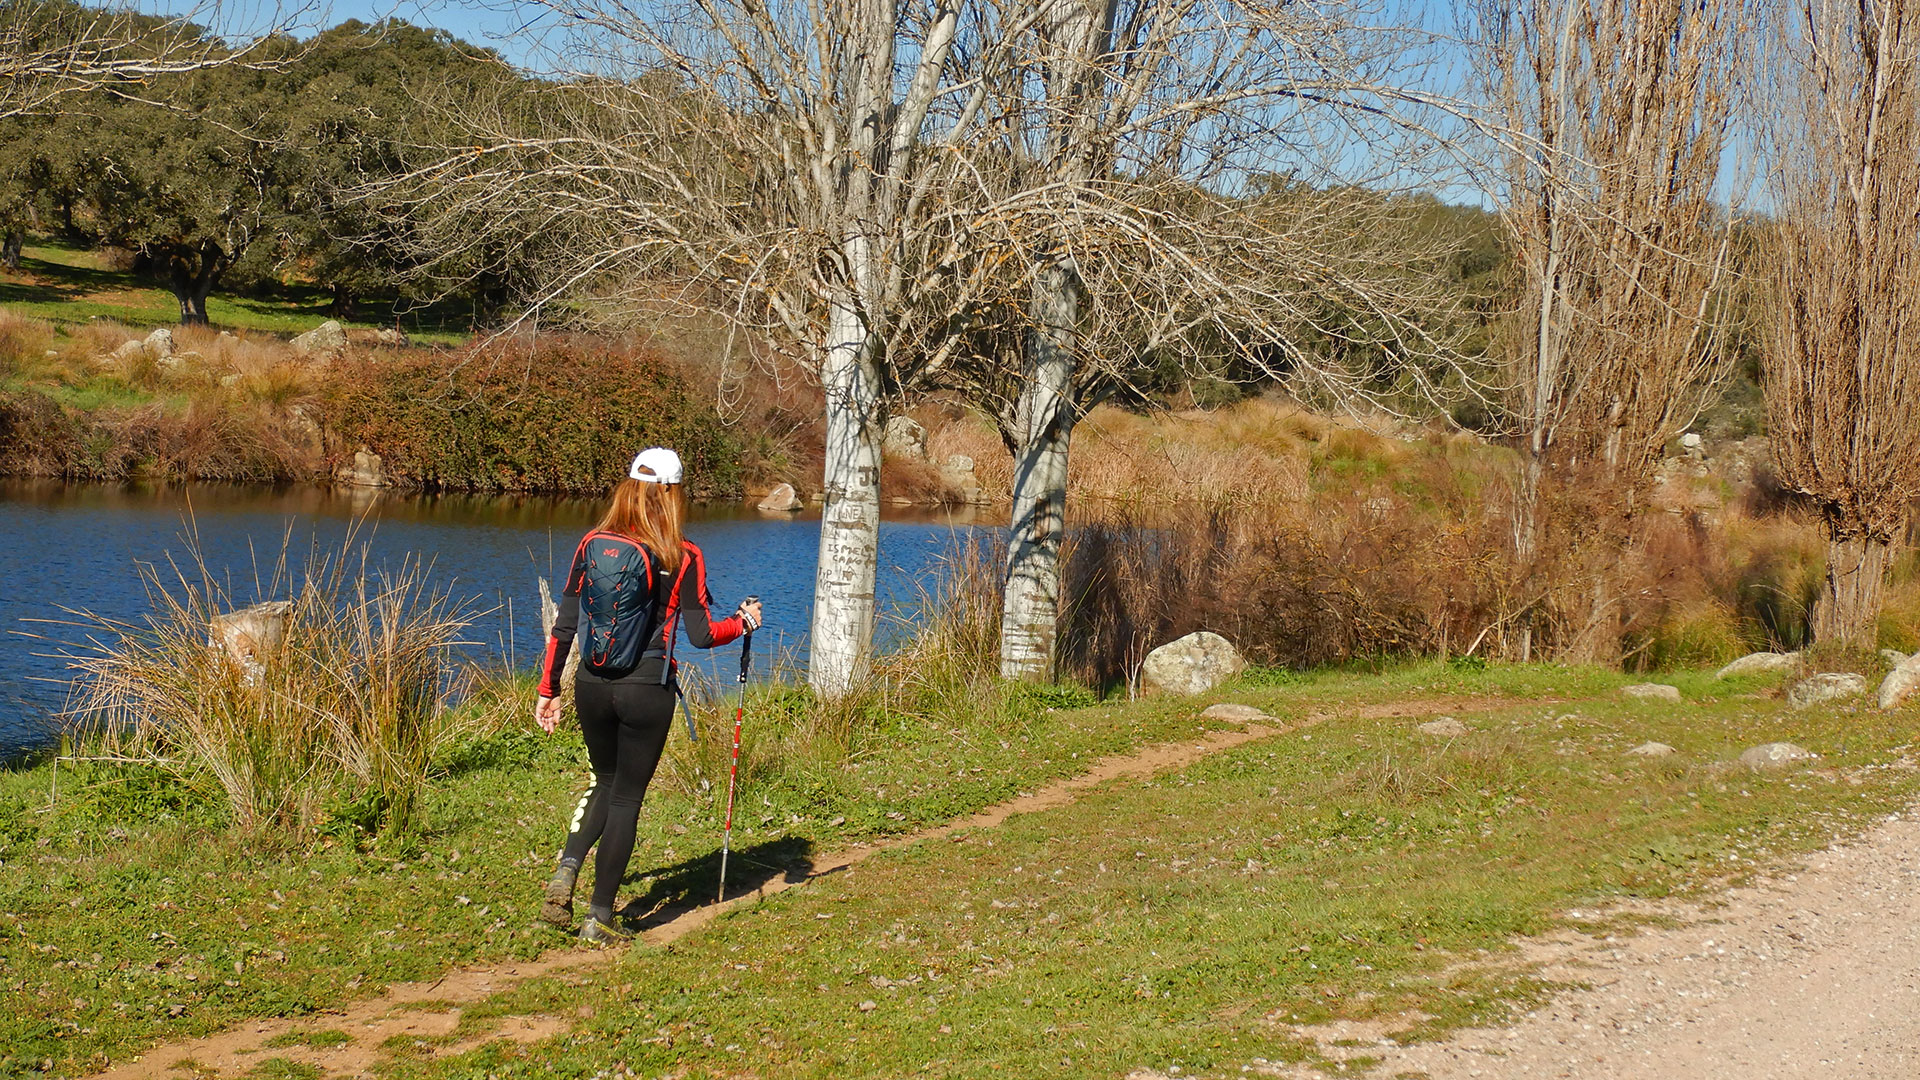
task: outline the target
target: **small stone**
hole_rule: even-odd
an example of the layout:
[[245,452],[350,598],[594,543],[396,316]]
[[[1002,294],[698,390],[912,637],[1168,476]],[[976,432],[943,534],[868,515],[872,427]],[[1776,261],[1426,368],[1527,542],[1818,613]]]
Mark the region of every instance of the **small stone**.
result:
[[1650,741],[1628,750],[1627,754],[1648,757],[1665,757],[1676,753],[1675,747],[1656,741]]
[[1892,710],[1901,706],[1920,689],[1920,652],[1895,666],[1882,682],[1878,692],[1877,704],[1881,710]]
[[928,457],[928,433],[921,424],[909,417],[899,416],[888,419],[883,436],[883,451],[887,456],[914,461],[926,461]]
[[1909,658],[1909,654],[1893,649],[1879,649],[1879,656],[1887,663],[1890,668],[1896,668]]
[[1864,676],[1854,673],[1819,673],[1795,685],[1788,691],[1787,700],[1793,708],[1806,708],[1816,704],[1846,699],[1867,693],[1868,685]]
[[153,330],[142,342],[144,351],[150,359],[161,360],[171,357],[175,350],[175,341],[171,330],[164,327]]
[[1193,695],[1205,693],[1243,671],[1246,663],[1235,647],[1223,636],[1200,630],[1150,651],[1142,663],[1140,674],[1141,691],[1146,694],[1171,693]]
[[1674,702],[1681,702],[1682,696],[1678,688],[1669,684],[1644,683],[1625,686],[1621,688],[1621,693],[1630,697],[1646,700],[1658,700]]
[[1201,713],[1201,717],[1233,723],[1253,723],[1273,720],[1271,716],[1258,708],[1248,705],[1236,703],[1218,703],[1207,707]]
[[1418,725],[1416,729],[1420,733],[1432,736],[1448,738],[1458,738],[1471,734],[1471,729],[1452,716],[1444,716]]
[[257,604],[213,617],[209,627],[209,646],[223,648],[231,660],[242,666],[257,665],[262,657],[276,649],[284,633],[285,623],[292,606],[292,601],[280,600]]
[[1687,432],[1680,437],[1680,444],[1682,448],[1691,451],[1700,450],[1703,444],[1703,438],[1699,433]]
[[377,343],[394,346],[405,346],[408,342],[408,338],[404,331],[396,327],[382,327],[372,330],[371,335]]
[[758,503],[756,508],[762,511],[787,513],[796,512],[804,508],[804,504],[791,484],[783,483],[776,487],[762,500]]
[[1796,652],[1784,653],[1764,651],[1749,654],[1729,663],[1718,671],[1715,677],[1720,679],[1790,670],[1800,662],[1800,655]]
[[949,456],[939,468],[942,483],[959,502],[969,504],[980,504],[987,501],[986,495],[977,475],[975,460],[968,456],[956,454]]
[[348,341],[344,327],[337,320],[327,320],[314,329],[291,339],[290,345],[294,352],[303,356],[338,354],[346,349]]
[[1798,762],[1816,760],[1819,755],[1790,743],[1776,742],[1755,746],[1743,752],[1738,759],[1741,764],[1751,769],[1759,770],[1785,767]]
[[392,483],[385,471],[382,457],[363,447],[354,454],[351,463],[343,464],[335,473],[336,481],[347,486],[360,487],[387,487]]
[[868,999],[859,1003],[858,1007],[859,1011],[866,1013],[874,1011],[877,1007],[876,1001]]

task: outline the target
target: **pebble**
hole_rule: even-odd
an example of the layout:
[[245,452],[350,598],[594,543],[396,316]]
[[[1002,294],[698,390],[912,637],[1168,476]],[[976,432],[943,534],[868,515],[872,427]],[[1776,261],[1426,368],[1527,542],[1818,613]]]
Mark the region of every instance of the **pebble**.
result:
[[1682,701],[1682,696],[1678,688],[1669,684],[1645,683],[1625,686],[1621,688],[1621,693],[1627,696],[1641,699],[1677,702]]
[[1818,755],[1794,744],[1783,742],[1775,742],[1755,746],[1743,752],[1738,759],[1741,764],[1756,770],[1782,767],[1798,762],[1818,759]]

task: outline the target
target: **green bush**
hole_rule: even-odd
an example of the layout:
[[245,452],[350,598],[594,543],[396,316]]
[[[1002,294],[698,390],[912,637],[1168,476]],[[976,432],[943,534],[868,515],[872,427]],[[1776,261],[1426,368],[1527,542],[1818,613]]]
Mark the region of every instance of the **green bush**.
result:
[[707,497],[738,493],[741,450],[710,405],[697,397],[672,365],[652,354],[595,341],[558,340],[527,349],[475,355],[455,363],[442,355],[418,354],[363,359],[341,369],[327,395],[328,426],[339,436],[344,454],[362,445],[378,453],[399,482],[436,490],[601,493],[624,474],[633,454],[650,444],[674,447],[686,461],[692,494]]

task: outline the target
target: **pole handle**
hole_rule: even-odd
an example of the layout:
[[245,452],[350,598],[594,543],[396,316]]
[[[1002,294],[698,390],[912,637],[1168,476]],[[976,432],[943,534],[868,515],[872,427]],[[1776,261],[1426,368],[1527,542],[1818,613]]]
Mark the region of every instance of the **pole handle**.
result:
[[[753,634],[753,630],[747,630],[743,636],[742,642],[743,644],[740,667],[737,681],[741,684],[745,684],[748,680],[751,657],[751,643]],[[758,595],[749,595],[742,601],[742,605],[759,601]]]

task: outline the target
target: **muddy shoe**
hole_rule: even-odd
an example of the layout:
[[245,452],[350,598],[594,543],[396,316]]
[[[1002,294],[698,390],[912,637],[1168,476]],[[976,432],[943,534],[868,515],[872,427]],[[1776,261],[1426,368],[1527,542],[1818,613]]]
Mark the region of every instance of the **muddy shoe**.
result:
[[563,864],[556,871],[546,886],[539,914],[540,920],[563,929],[571,925],[573,908],[572,901],[577,875],[577,868]]
[[617,919],[613,924],[603,922],[598,918],[589,914],[579,933],[580,940],[601,945],[617,945],[631,942],[634,936],[632,932],[618,925]]

